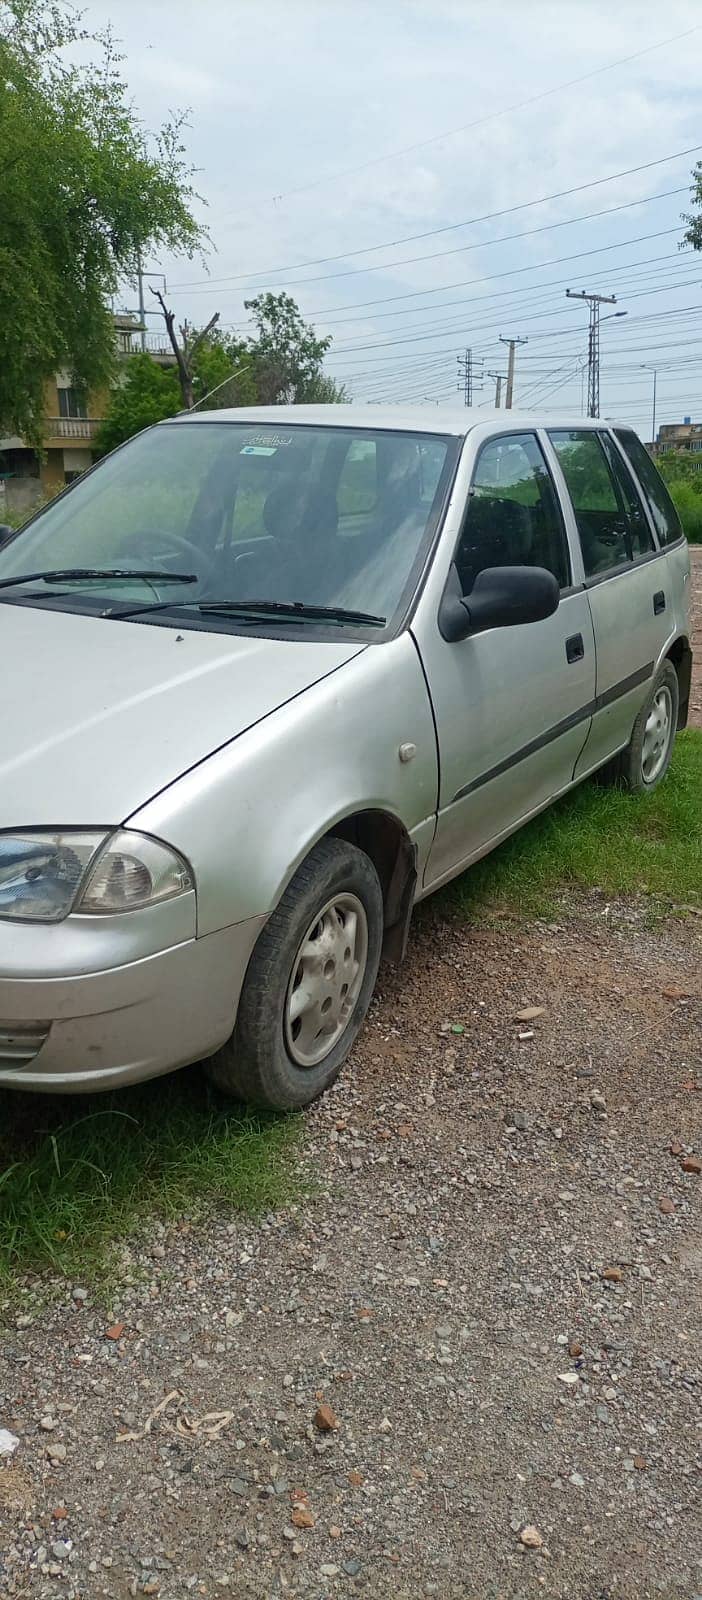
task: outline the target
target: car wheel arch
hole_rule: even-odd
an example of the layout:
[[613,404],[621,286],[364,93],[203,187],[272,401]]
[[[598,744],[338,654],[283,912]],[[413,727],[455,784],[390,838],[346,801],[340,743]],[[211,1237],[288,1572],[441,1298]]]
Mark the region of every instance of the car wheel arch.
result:
[[355,810],[330,823],[309,839],[303,850],[299,852],[275,898],[278,902],[298,868],[322,839],[339,838],[355,845],[369,857],[378,875],[383,896],[384,930],[382,958],[396,963],[402,959],[406,945],[417,879],[417,853],[406,827],[396,815],[381,808],[370,807]]
[[665,659],[669,660],[674,667],[678,678],[679,690],[679,702],[678,729],[684,728],[687,724],[689,702],[691,689],[692,651],[689,640],[684,636],[679,636],[672,643],[666,653]]

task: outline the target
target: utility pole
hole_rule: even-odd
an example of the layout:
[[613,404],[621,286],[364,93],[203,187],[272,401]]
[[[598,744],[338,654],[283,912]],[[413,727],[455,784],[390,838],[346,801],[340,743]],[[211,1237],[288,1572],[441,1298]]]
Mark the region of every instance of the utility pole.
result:
[[140,335],[140,343],[142,352],[146,351],[146,328],[145,319],[146,313],[144,299],[144,276],[142,268],[142,261],[141,252],[138,253],[138,267],[137,271],[138,283],[138,294],[139,318],[141,326]]
[[508,346],[508,362],[506,382],[506,392],[505,405],[506,409],[511,409],[513,402],[514,374],[515,364],[515,350],[517,345],[525,344],[528,340],[522,337],[508,338],[500,336],[500,342]]
[[642,369],[652,372],[653,379],[652,402],[652,445],[655,451],[656,439],[656,407],[657,385],[657,368],[651,368],[644,362]]
[[488,376],[495,380],[496,387],[495,392],[495,408],[499,410],[501,402],[501,397],[502,385],[506,374],[492,370],[488,370]]
[[482,388],[482,369],[478,372],[476,377],[476,364],[471,347],[467,347],[463,356],[458,356],[457,361],[459,372],[459,388],[462,387],[465,407],[471,407],[475,390]]
[[589,304],[588,361],[588,393],[587,416],[598,417],[600,407],[600,307],[602,303],[616,304],[616,295],[606,296],[601,294],[566,289],[566,297],[581,299]]

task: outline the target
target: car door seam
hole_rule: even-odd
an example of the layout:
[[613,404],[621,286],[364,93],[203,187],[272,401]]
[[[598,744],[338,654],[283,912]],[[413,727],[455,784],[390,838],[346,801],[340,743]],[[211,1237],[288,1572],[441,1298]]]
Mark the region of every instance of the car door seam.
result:
[[532,755],[575,727],[581,722],[592,718],[596,713],[641,685],[651,677],[655,663],[651,661],[634,672],[557,723],[514,753],[458,790],[450,804],[455,804],[494,779],[503,775],[512,767]]

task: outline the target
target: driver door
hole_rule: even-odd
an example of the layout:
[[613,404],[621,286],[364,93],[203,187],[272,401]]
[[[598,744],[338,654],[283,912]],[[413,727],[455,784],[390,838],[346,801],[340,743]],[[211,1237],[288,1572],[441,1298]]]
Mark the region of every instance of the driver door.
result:
[[539,622],[485,630],[453,644],[442,639],[435,611],[424,608],[416,621],[417,637],[434,706],[439,746],[440,786],[437,831],[425,870],[424,887],[433,887],[484,852],[569,785],[590,727],[596,670],[593,628],[585,590],[574,587],[572,562],[562,511],[544,451],[536,432],[512,433],[489,438],[478,451],[454,562],[464,595],[469,596],[477,573],[492,566],[536,566],[553,572],[562,593],[556,613]]

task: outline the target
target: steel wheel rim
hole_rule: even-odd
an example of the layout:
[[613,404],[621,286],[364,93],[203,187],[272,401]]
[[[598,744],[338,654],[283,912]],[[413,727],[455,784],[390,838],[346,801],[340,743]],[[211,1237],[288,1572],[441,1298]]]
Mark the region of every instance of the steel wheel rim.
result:
[[353,893],[338,893],[329,900],[310,923],[296,954],[286,995],[284,1019],[285,1044],[290,1058],[300,1068],[310,1068],[320,1064],[343,1036],[353,1014],[365,977],[368,955],[368,921],[362,901]]
[[664,767],[670,743],[672,728],[672,696],[669,688],[663,684],[655,694],[648,713],[644,730],[642,756],[642,775],[645,783],[650,784],[654,782]]

